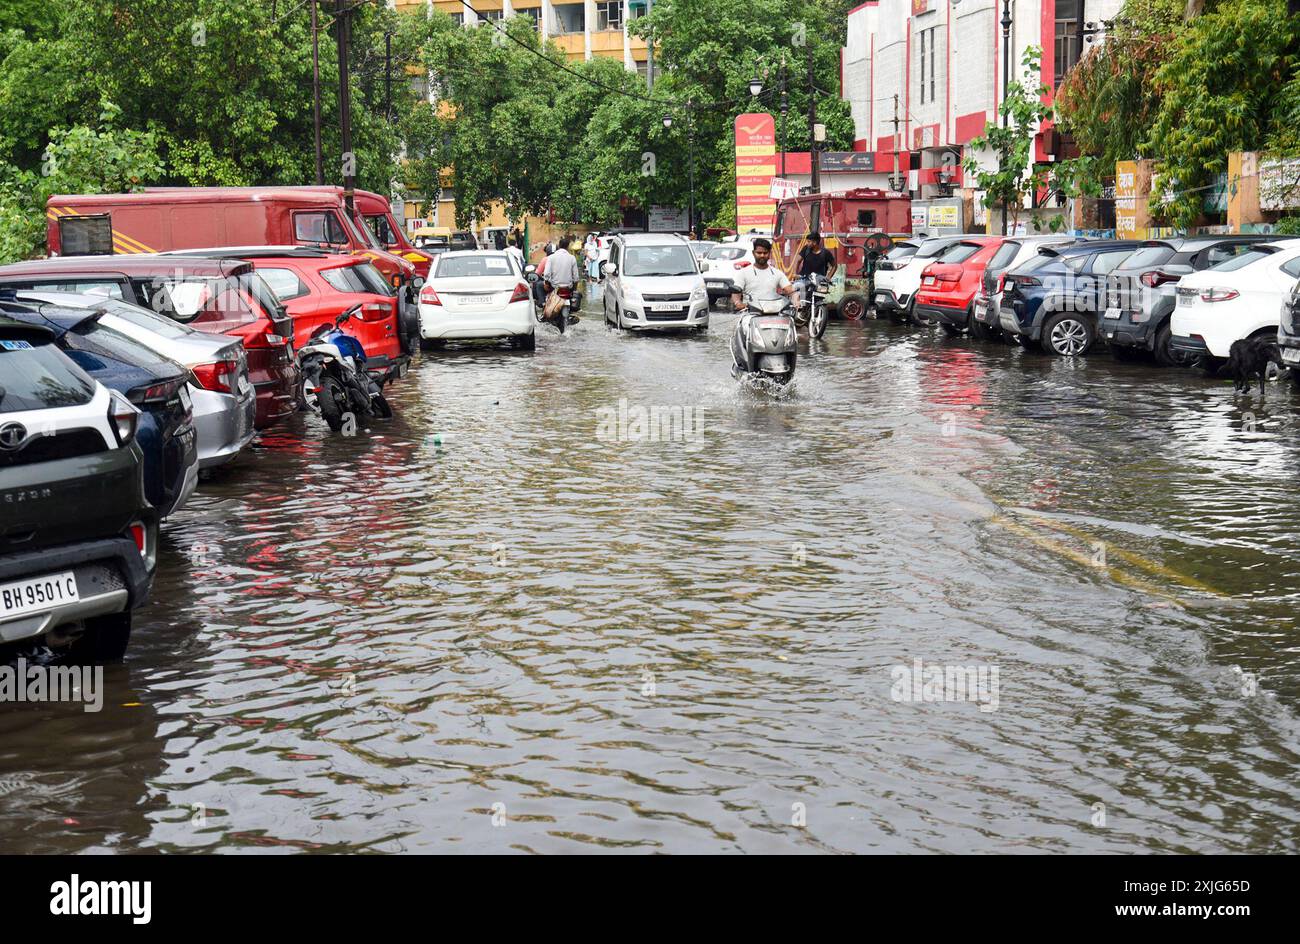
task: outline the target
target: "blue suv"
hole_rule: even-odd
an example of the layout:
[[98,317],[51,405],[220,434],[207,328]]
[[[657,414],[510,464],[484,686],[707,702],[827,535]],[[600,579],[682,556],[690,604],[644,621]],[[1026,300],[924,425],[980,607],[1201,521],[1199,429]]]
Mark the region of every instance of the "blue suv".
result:
[[1084,242],[1062,247],[1042,247],[1039,254],[1006,274],[998,322],[1005,332],[1026,347],[1036,342],[1047,353],[1062,356],[1084,355],[1097,339],[1099,314],[1104,310],[1108,274],[1132,254],[1142,243],[1136,240],[1104,240]]

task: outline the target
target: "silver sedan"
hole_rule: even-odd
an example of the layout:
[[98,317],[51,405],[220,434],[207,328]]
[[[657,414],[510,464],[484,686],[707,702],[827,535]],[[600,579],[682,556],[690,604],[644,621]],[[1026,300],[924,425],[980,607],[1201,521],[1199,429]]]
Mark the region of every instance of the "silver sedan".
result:
[[19,298],[43,301],[66,307],[97,309],[103,311],[98,323],[129,337],[153,351],[188,368],[191,375],[189,388],[192,399],[200,468],[213,468],[232,461],[255,435],[256,395],[249,380],[245,353],[241,342],[228,336],[200,332],[160,314],[113,297],[95,294],[68,292],[19,292]]

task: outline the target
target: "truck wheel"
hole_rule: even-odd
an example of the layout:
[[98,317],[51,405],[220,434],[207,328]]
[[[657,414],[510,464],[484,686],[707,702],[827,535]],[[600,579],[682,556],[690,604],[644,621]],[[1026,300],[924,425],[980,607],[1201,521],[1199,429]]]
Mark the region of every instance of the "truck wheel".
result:
[[123,658],[128,645],[131,629],[131,612],[124,612],[84,620],[84,633],[69,647],[68,657],[76,663],[98,663],[119,661]]
[[858,293],[848,293],[841,297],[838,307],[840,315],[843,319],[850,321],[860,321],[866,316],[867,304],[866,297]]

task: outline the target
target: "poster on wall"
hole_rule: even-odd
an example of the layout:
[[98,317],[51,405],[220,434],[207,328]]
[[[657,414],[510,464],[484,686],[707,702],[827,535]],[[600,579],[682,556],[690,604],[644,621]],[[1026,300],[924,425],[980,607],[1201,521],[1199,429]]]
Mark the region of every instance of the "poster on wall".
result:
[[928,224],[930,228],[956,228],[960,226],[958,207],[954,205],[931,205],[928,209]]
[[769,113],[748,113],[739,115],[735,121],[736,216],[738,233],[745,233],[754,230],[766,232],[771,228],[776,203],[771,196],[771,186],[776,174],[776,148],[775,119]]

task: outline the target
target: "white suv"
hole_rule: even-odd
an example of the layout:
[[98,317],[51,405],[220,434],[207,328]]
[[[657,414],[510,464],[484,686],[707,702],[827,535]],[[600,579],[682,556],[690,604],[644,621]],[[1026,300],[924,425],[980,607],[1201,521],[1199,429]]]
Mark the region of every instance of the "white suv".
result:
[[889,260],[889,265],[879,265],[874,274],[872,303],[879,314],[903,319],[911,316],[915,292],[920,288],[923,270],[956,243],[970,238],[969,233],[929,237],[922,240],[914,253],[897,260]]
[[627,234],[614,237],[610,249],[610,258],[601,266],[606,285],[602,297],[605,321],[622,328],[638,330],[673,328],[687,328],[698,331],[706,330],[709,318],[709,297],[693,251],[685,238],[671,234]]

